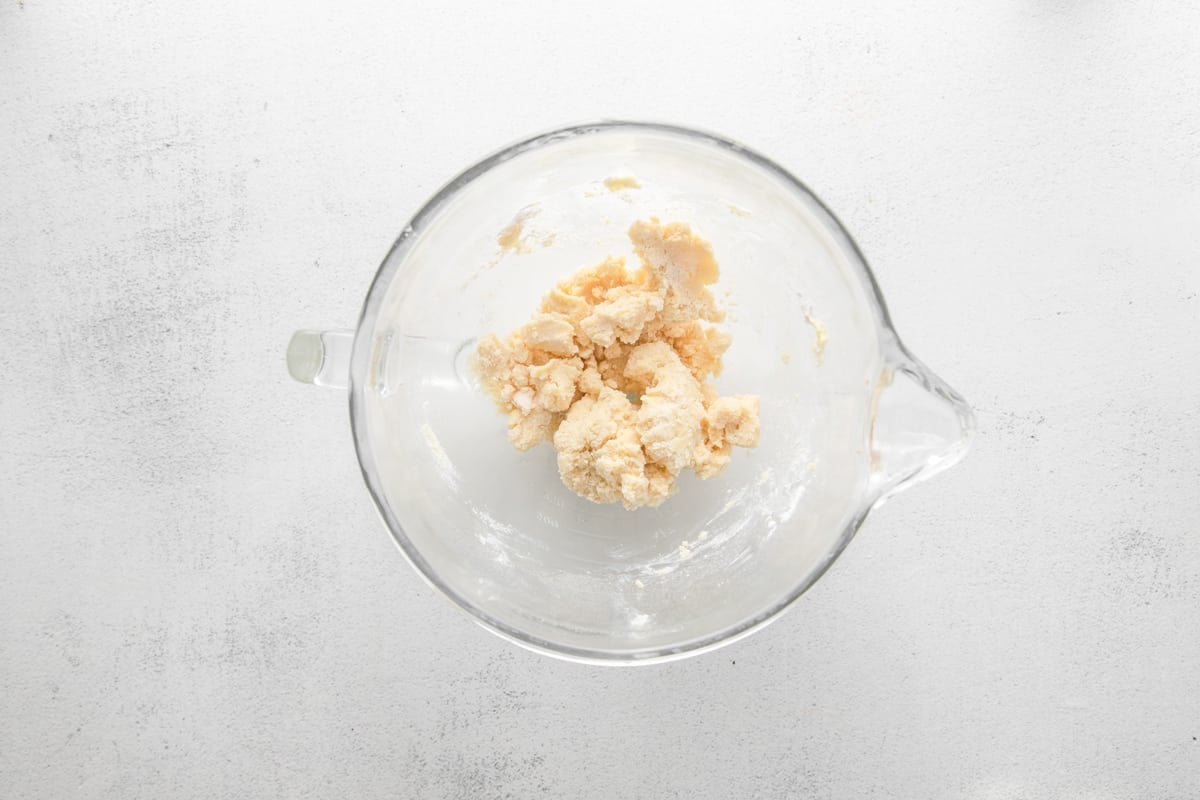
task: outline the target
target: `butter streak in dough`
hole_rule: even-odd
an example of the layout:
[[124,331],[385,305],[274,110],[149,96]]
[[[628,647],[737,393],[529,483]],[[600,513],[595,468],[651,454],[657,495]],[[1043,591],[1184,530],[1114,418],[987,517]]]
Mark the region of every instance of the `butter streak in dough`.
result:
[[725,318],[708,288],[720,275],[711,247],[685,223],[662,224],[655,219],[635,222],[628,232],[642,266],[631,273],[621,258],[609,258],[566,279],[544,297],[538,314],[503,340],[492,334],[479,343],[474,364],[483,386],[507,416],[509,439],[521,451],[550,438],[558,452],[558,467],[564,483],[576,493],[595,502],[622,502],[627,509],[659,505],[675,491],[678,474],[690,468],[702,479],[718,475],[729,462],[733,446],[756,447],[760,436],[759,397],[748,395],[720,397],[707,378],[720,373],[722,356],[730,344],[730,337],[711,325]]

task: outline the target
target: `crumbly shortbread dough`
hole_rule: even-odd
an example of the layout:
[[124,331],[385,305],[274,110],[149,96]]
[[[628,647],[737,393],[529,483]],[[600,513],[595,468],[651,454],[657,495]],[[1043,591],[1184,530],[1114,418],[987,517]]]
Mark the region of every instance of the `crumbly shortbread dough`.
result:
[[708,288],[720,274],[710,246],[685,223],[664,224],[654,219],[634,223],[628,232],[642,266],[628,271],[622,258],[610,258],[563,281],[546,295],[533,318],[504,339],[488,335],[478,346],[474,364],[483,386],[507,416],[510,441],[522,451],[550,438],[558,452],[558,466],[564,483],[579,495],[597,502],[621,502],[629,509],[660,504],[675,491],[676,477],[688,468],[704,479],[717,475],[729,463],[732,446],[756,447],[760,436],[759,397],[747,395],[720,397],[707,379],[720,372],[722,356],[730,344],[730,337],[711,325],[725,318]]

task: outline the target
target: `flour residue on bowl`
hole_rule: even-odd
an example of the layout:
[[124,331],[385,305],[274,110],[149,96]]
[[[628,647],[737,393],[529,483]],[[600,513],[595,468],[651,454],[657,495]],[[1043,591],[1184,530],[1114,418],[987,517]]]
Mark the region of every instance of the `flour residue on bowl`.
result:
[[823,365],[825,351],[828,340],[828,335],[824,324],[814,316],[811,309],[804,310],[804,316],[807,323],[814,330],[815,338],[813,349],[814,356],[818,367]]
[[474,270],[463,283],[461,288],[465,290],[486,272],[498,266],[506,257],[526,255],[530,254],[536,245],[547,249],[554,244],[557,238],[557,232],[553,230],[538,230],[531,223],[541,212],[540,203],[531,203],[518,211],[507,225],[500,229],[495,238],[497,250],[494,256]]
[[498,233],[496,241],[502,256],[508,254],[526,254],[531,252],[534,244],[539,244],[544,247],[550,246],[554,241],[555,236],[554,232],[542,233],[527,230],[527,224],[541,212],[540,204],[534,203],[519,210],[511,222]]
[[428,452],[435,469],[446,483],[452,485],[457,485],[459,479],[457,471],[433,429],[428,423],[420,425],[422,436],[428,448]]

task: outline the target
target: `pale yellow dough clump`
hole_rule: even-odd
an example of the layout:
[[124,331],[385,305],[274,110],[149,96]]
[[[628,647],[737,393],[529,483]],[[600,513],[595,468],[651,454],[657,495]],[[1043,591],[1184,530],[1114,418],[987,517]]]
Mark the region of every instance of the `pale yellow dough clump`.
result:
[[710,246],[685,223],[662,224],[653,219],[634,223],[628,232],[642,265],[635,271],[627,270],[622,258],[609,258],[566,279],[544,297],[538,314],[504,340],[492,335],[480,341],[474,362],[483,386],[507,416],[510,441],[522,451],[550,438],[558,452],[558,467],[564,483],[576,493],[595,502],[622,502],[627,509],[658,505],[675,491],[677,475],[690,468],[702,479],[718,475],[729,462],[732,446],[757,447],[760,431],[758,396],[720,397],[707,378],[720,372],[722,358],[731,338],[711,325],[725,318],[708,288],[720,274]]

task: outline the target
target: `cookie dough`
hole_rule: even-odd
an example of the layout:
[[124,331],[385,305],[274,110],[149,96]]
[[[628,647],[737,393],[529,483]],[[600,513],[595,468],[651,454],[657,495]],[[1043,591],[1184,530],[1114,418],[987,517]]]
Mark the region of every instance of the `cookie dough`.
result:
[[760,436],[759,397],[747,395],[721,397],[707,379],[721,371],[721,360],[732,339],[713,325],[725,318],[708,288],[720,274],[710,245],[683,222],[663,224],[653,219],[633,223],[628,233],[641,264],[635,271],[627,269],[623,258],[611,258],[574,274],[548,293],[533,318],[504,339],[491,335],[480,341],[474,364],[482,385],[507,417],[510,442],[522,451],[550,438],[558,452],[558,467],[565,485],[581,496],[599,503],[622,502],[627,509],[659,505],[675,491],[678,474],[690,468],[702,479],[718,475],[729,462],[733,446],[756,447]]

